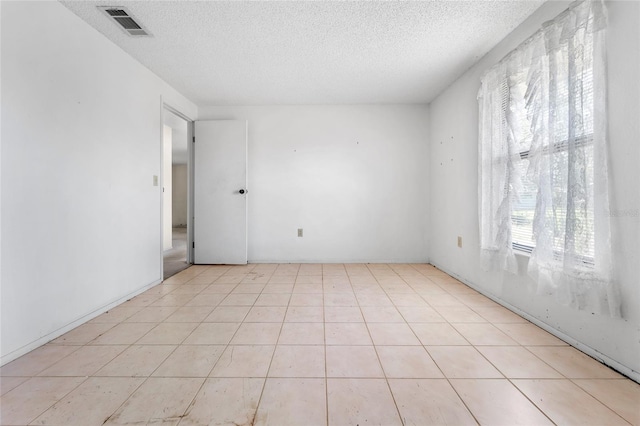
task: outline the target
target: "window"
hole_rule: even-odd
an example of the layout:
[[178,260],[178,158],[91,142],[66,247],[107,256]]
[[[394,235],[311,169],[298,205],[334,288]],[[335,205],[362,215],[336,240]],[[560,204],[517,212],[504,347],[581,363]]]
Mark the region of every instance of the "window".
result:
[[[531,130],[531,118],[523,104],[518,103],[517,118],[514,128],[514,137],[517,142],[519,158],[515,162],[516,174],[520,179],[520,183],[514,192],[514,198],[511,208],[512,249],[520,252],[531,253],[536,246],[533,229],[538,189],[535,178],[529,172],[529,150],[533,137]],[[554,197],[557,201],[547,219],[554,223],[556,237],[553,244],[554,251],[559,253],[565,250],[565,240],[560,237],[566,235],[565,228],[567,221],[567,203],[561,201],[567,194],[566,179],[561,173],[566,169],[562,166],[569,161],[569,150],[567,121],[554,132],[550,147],[543,155],[551,157],[551,167],[550,171]],[[580,81],[581,101],[584,113],[578,135],[574,136],[572,163],[581,165],[588,191],[593,192],[594,167],[593,148],[593,75],[591,61],[585,61],[587,65],[583,71]],[[586,268],[592,266],[594,261],[594,204],[586,203],[574,210],[575,220],[584,230],[575,242],[575,254]],[[569,94],[566,79],[556,86],[556,97],[560,100],[556,114],[568,115]],[[527,86],[525,79],[520,77],[517,83],[511,90],[511,96],[524,100]],[[587,49],[593,49],[590,40],[587,44]],[[529,73],[529,69],[525,69],[521,74]]]
[[485,269],[518,272],[513,251],[529,252],[528,273],[538,283],[538,293],[554,294],[561,303],[614,316],[619,315],[619,302],[612,275],[610,232],[608,220],[606,74],[604,34],[606,27],[604,4],[599,1],[584,1],[573,6],[546,24],[530,38],[485,73],[478,96],[479,106],[479,209],[481,261]]

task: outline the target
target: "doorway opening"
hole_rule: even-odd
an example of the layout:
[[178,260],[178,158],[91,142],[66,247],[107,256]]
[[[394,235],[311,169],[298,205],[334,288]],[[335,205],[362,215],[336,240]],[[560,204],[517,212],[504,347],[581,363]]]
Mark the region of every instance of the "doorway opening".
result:
[[162,198],[163,272],[163,279],[166,279],[190,266],[188,245],[189,237],[188,227],[189,173],[189,153],[188,144],[190,123],[176,112],[165,106],[163,113],[163,152],[162,173],[163,191]]

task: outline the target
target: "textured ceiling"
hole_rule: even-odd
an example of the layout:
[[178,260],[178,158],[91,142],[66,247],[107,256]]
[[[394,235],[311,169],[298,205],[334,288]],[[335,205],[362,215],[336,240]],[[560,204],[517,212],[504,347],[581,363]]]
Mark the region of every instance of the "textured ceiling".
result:
[[[541,5],[545,0],[519,1],[326,2],[287,2],[265,1],[254,2],[134,1],[62,1],[63,4],[199,106],[216,105],[383,103],[428,103]],[[99,5],[124,6],[152,33],[154,37],[134,38],[127,35],[95,7]]]

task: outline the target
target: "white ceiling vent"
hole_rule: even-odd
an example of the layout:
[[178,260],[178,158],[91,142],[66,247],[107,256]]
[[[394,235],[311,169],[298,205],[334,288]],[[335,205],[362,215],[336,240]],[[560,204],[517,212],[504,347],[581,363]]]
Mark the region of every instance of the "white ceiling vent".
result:
[[121,28],[128,34],[132,36],[149,36],[151,35],[129,12],[126,8],[118,6],[98,6],[98,9],[102,10],[108,17],[116,22],[120,28]]

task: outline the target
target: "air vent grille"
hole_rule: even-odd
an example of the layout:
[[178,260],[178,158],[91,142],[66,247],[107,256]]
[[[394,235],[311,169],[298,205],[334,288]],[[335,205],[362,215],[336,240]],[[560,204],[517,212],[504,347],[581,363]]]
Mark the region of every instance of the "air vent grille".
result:
[[124,29],[129,30],[137,30],[142,29],[132,18],[128,17],[118,17],[114,18]]
[[106,9],[106,13],[107,13],[111,16],[128,16],[127,12],[125,10],[119,9]]
[[98,9],[102,10],[108,17],[118,24],[118,26],[131,36],[149,36],[151,35],[131,14],[126,8],[117,6],[99,6]]

